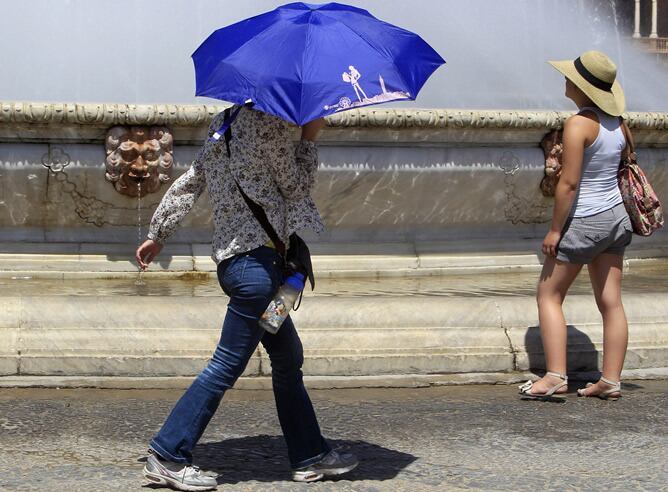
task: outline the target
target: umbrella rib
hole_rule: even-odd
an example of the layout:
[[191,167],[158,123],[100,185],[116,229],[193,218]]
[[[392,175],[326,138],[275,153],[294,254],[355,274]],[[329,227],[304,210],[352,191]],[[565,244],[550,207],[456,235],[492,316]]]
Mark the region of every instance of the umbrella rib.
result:
[[[374,50],[378,52],[378,49],[372,44],[360,33],[356,31],[341,20],[333,16],[322,13],[322,15],[330,18],[344,26],[354,34],[358,36],[361,39],[369,46]],[[383,53],[383,57],[389,60],[392,65],[395,69],[405,87],[409,87],[400,71],[397,68],[393,59],[388,56],[387,54]],[[415,98],[411,95],[410,99],[414,100]],[[378,21],[388,24],[383,21]],[[391,26],[396,27],[397,26]]]
[[302,55],[302,60],[301,67],[302,71],[300,74],[300,96],[299,117],[300,115],[299,121],[301,121],[303,104],[304,96],[304,76],[303,72],[306,65],[305,62],[307,49],[308,49],[311,36],[312,23],[310,22],[313,14],[313,10],[308,13],[309,17],[308,27],[306,35],[306,39],[304,47],[304,51]]

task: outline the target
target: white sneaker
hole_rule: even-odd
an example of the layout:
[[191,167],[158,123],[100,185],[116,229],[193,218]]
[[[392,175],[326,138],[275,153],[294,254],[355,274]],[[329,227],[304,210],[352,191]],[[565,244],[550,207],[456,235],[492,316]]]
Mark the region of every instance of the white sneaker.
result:
[[293,481],[302,482],[312,482],[320,480],[327,476],[336,476],[353,470],[359,463],[355,455],[348,453],[344,454],[340,454],[334,450],[332,450],[318,462],[310,466],[293,471]]
[[144,477],[152,483],[169,486],[177,490],[188,491],[198,491],[215,490],[217,486],[216,478],[194,466],[171,462],[161,459],[154,454],[149,454],[146,464],[143,470]]

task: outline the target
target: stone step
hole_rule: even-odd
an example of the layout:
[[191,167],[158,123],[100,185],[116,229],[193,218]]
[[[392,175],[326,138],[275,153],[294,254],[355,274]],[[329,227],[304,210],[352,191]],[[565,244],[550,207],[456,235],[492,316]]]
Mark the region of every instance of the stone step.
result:
[[[305,349],[305,374],[315,377],[356,377],[385,375],[475,373],[508,373],[544,367],[534,299],[528,296],[502,297],[383,296],[331,297],[306,297],[303,308],[293,314]],[[1,296],[0,329],[0,376],[100,376],[147,377],[193,376],[205,365],[217,341],[226,306],[226,299],[221,296],[103,296]],[[624,298],[630,330],[626,369],[664,368],[668,359],[668,293],[628,293]],[[594,370],[601,365],[602,335],[601,320],[592,295],[571,295],[565,302],[565,314],[569,324],[569,368],[573,370]],[[245,376],[265,376],[271,373],[267,353],[261,348],[251,358]]]

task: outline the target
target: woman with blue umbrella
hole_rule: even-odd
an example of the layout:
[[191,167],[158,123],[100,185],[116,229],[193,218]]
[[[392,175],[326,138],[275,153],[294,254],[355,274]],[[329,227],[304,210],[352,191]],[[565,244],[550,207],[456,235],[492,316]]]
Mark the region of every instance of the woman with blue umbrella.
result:
[[[320,232],[325,228],[311,195],[319,162],[315,140],[324,123],[323,116],[343,110],[400,99],[413,99],[430,74],[444,61],[418,36],[375,19],[367,11],[339,4],[311,5],[296,2],[214,32],[194,53],[198,94],[232,101],[238,106],[215,117],[209,129],[209,136],[191,168],[171,185],[154,214],[147,239],[135,254],[141,267],[145,269],[204,190],[208,191],[214,212],[213,257],[222,289],[230,298],[221,337],[209,363],[178,402],[152,442],[144,474],[151,482],[183,490],[209,490],[216,487],[216,479],[192,465],[192,452],[226,392],[241,375],[258,344],[262,343],[271,360],[273,388],[280,425],[287,445],[293,481],[313,481],[347,472],[358,465],[355,456],[333,451],[321,433],[315,413],[302,380],[303,349],[297,332],[289,316],[275,334],[265,331],[258,321],[283,281],[283,266],[295,247],[294,233],[305,228]],[[290,122],[301,125],[301,139],[295,147],[292,142]]]

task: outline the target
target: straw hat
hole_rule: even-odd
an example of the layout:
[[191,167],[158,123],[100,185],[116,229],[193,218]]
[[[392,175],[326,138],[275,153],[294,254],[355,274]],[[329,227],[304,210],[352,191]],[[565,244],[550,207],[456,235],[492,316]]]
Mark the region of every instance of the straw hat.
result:
[[600,51],[587,51],[575,60],[557,61],[548,61],[551,65],[563,74],[580,89],[603,111],[613,116],[619,116],[625,111],[625,97],[620,84],[616,79],[617,68],[610,58]]

